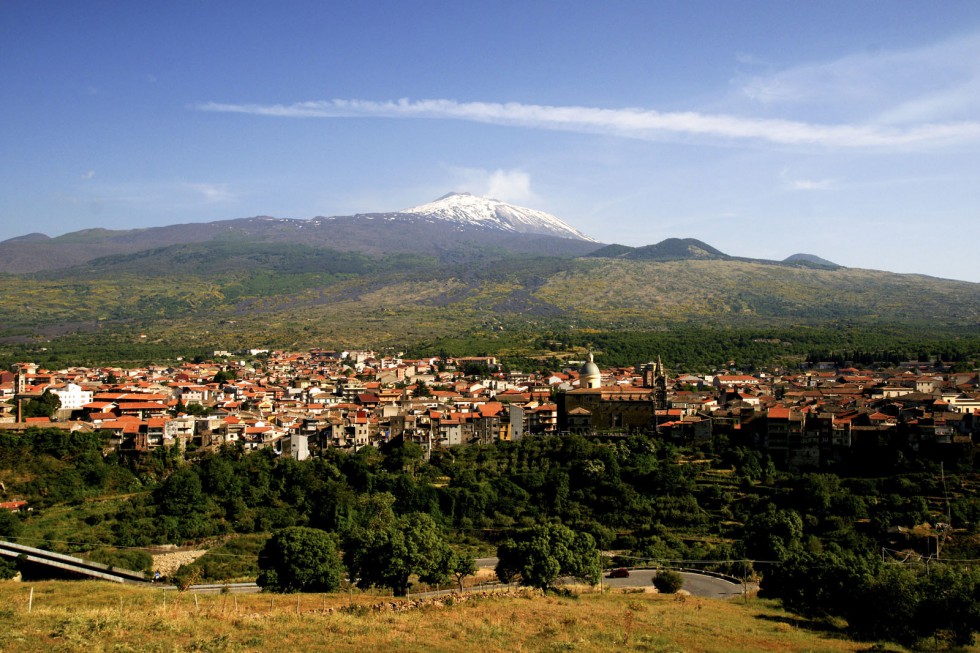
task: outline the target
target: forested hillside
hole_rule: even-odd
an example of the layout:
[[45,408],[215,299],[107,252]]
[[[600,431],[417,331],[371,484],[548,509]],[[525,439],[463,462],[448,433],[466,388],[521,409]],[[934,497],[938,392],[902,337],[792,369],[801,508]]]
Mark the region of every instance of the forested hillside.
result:
[[[980,500],[977,475],[970,458],[945,466],[912,452],[878,455],[876,465],[801,475],[777,469],[766,456],[723,437],[698,449],[683,449],[643,436],[594,440],[576,436],[527,438],[518,442],[437,450],[428,462],[417,445],[394,443],[379,451],[369,446],[355,453],[331,449],[304,463],[278,457],[269,449],[247,454],[236,448],[188,453],[187,461],[177,450],[159,449],[152,454],[103,456],[104,437],[34,429],[21,434],[0,434],[0,474],[9,495],[23,496],[35,507],[34,512],[3,516],[0,535],[60,551],[81,552],[109,548],[142,547],[167,543],[214,542],[296,526],[314,527],[347,541],[385,505],[394,517],[424,515],[463,552],[489,552],[523,528],[554,522],[591,536],[601,549],[621,551],[619,563],[689,561],[734,575],[762,574],[764,589],[802,610],[816,609],[811,603],[794,598],[800,569],[861,563],[870,577],[878,578],[883,546],[926,555],[936,547],[936,532],[923,525],[946,519],[945,496],[954,530],[944,541],[942,557],[949,562],[980,557]],[[235,575],[256,567],[205,562],[196,566],[195,577]],[[915,529],[917,536],[895,543],[893,528]],[[257,548],[248,544],[235,555]]]

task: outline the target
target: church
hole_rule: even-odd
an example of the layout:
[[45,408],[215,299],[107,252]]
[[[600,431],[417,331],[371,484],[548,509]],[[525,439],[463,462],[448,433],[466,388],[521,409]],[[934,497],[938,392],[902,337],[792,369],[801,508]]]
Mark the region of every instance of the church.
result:
[[591,433],[603,431],[650,432],[656,430],[656,410],[665,410],[667,399],[665,372],[661,360],[643,365],[641,370],[643,386],[602,385],[601,373],[590,351],[587,361],[579,369],[579,388],[561,393],[557,396],[559,430],[574,433]]

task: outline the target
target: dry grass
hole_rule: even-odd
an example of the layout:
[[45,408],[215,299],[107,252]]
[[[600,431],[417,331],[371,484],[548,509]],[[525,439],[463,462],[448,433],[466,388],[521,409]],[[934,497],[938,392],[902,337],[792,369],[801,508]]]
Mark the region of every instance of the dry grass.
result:
[[[392,600],[366,595],[199,595],[94,582],[44,582],[32,583],[0,583],[0,651],[155,651],[164,652],[193,651],[407,651],[448,652],[474,650],[481,653],[523,651],[848,651],[867,650],[869,645],[852,642],[812,629],[765,601],[729,602],[688,598],[685,602],[653,594],[589,594],[574,598],[508,595],[486,596],[447,606],[432,605],[396,612],[372,607]],[[34,589],[33,608],[28,612],[30,588]]]

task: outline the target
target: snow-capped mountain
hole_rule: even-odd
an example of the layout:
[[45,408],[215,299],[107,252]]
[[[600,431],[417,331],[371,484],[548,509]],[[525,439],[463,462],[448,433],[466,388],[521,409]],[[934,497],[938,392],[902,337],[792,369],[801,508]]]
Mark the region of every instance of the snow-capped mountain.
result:
[[450,193],[432,202],[401,210],[397,213],[413,214],[453,222],[459,224],[519,233],[547,235],[581,240],[589,242],[599,242],[575,229],[555,216],[544,212],[466,193]]

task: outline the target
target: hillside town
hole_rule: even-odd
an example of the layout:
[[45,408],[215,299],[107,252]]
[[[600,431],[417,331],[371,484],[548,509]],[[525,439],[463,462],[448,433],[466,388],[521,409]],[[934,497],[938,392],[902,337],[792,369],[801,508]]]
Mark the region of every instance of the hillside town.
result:
[[[749,374],[727,369],[710,375],[670,374],[660,361],[638,364],[631,368],[600,369],[593,360],[571,361],[565,370],[546,374],[505,371],[495,357],[439,357],[411,359],[365,351],[312,350],[305,352],[254,350],[238,355],[216,350],[214,360],[126,369],[114,367],[47,369],[33,363],[21,363],[0,374],[0,429],[14,430],[35,427],[109,431],[113,448],[136,455],[176,444],[182,450],[238,445],[247,450],[271,448],[283,456],[306,459],[325,447],[360,448],[399,439],[418,443],[427,454],[435,448],[518,440],[524,436],[576,433],[613,438],[641,432],[681,444],[706,444],[718,437],[737,438],[768,453],[777,465],[800,469],[830,464],[885,448],[932,449],[965,456],[980,437],[980,386],[976,372],[955,373],[930,363],[911,362],[886,369],[860,369],[821,362],[797,371],[760,371]],[[43,404],[54,396],[49,417],[24,408]]]

